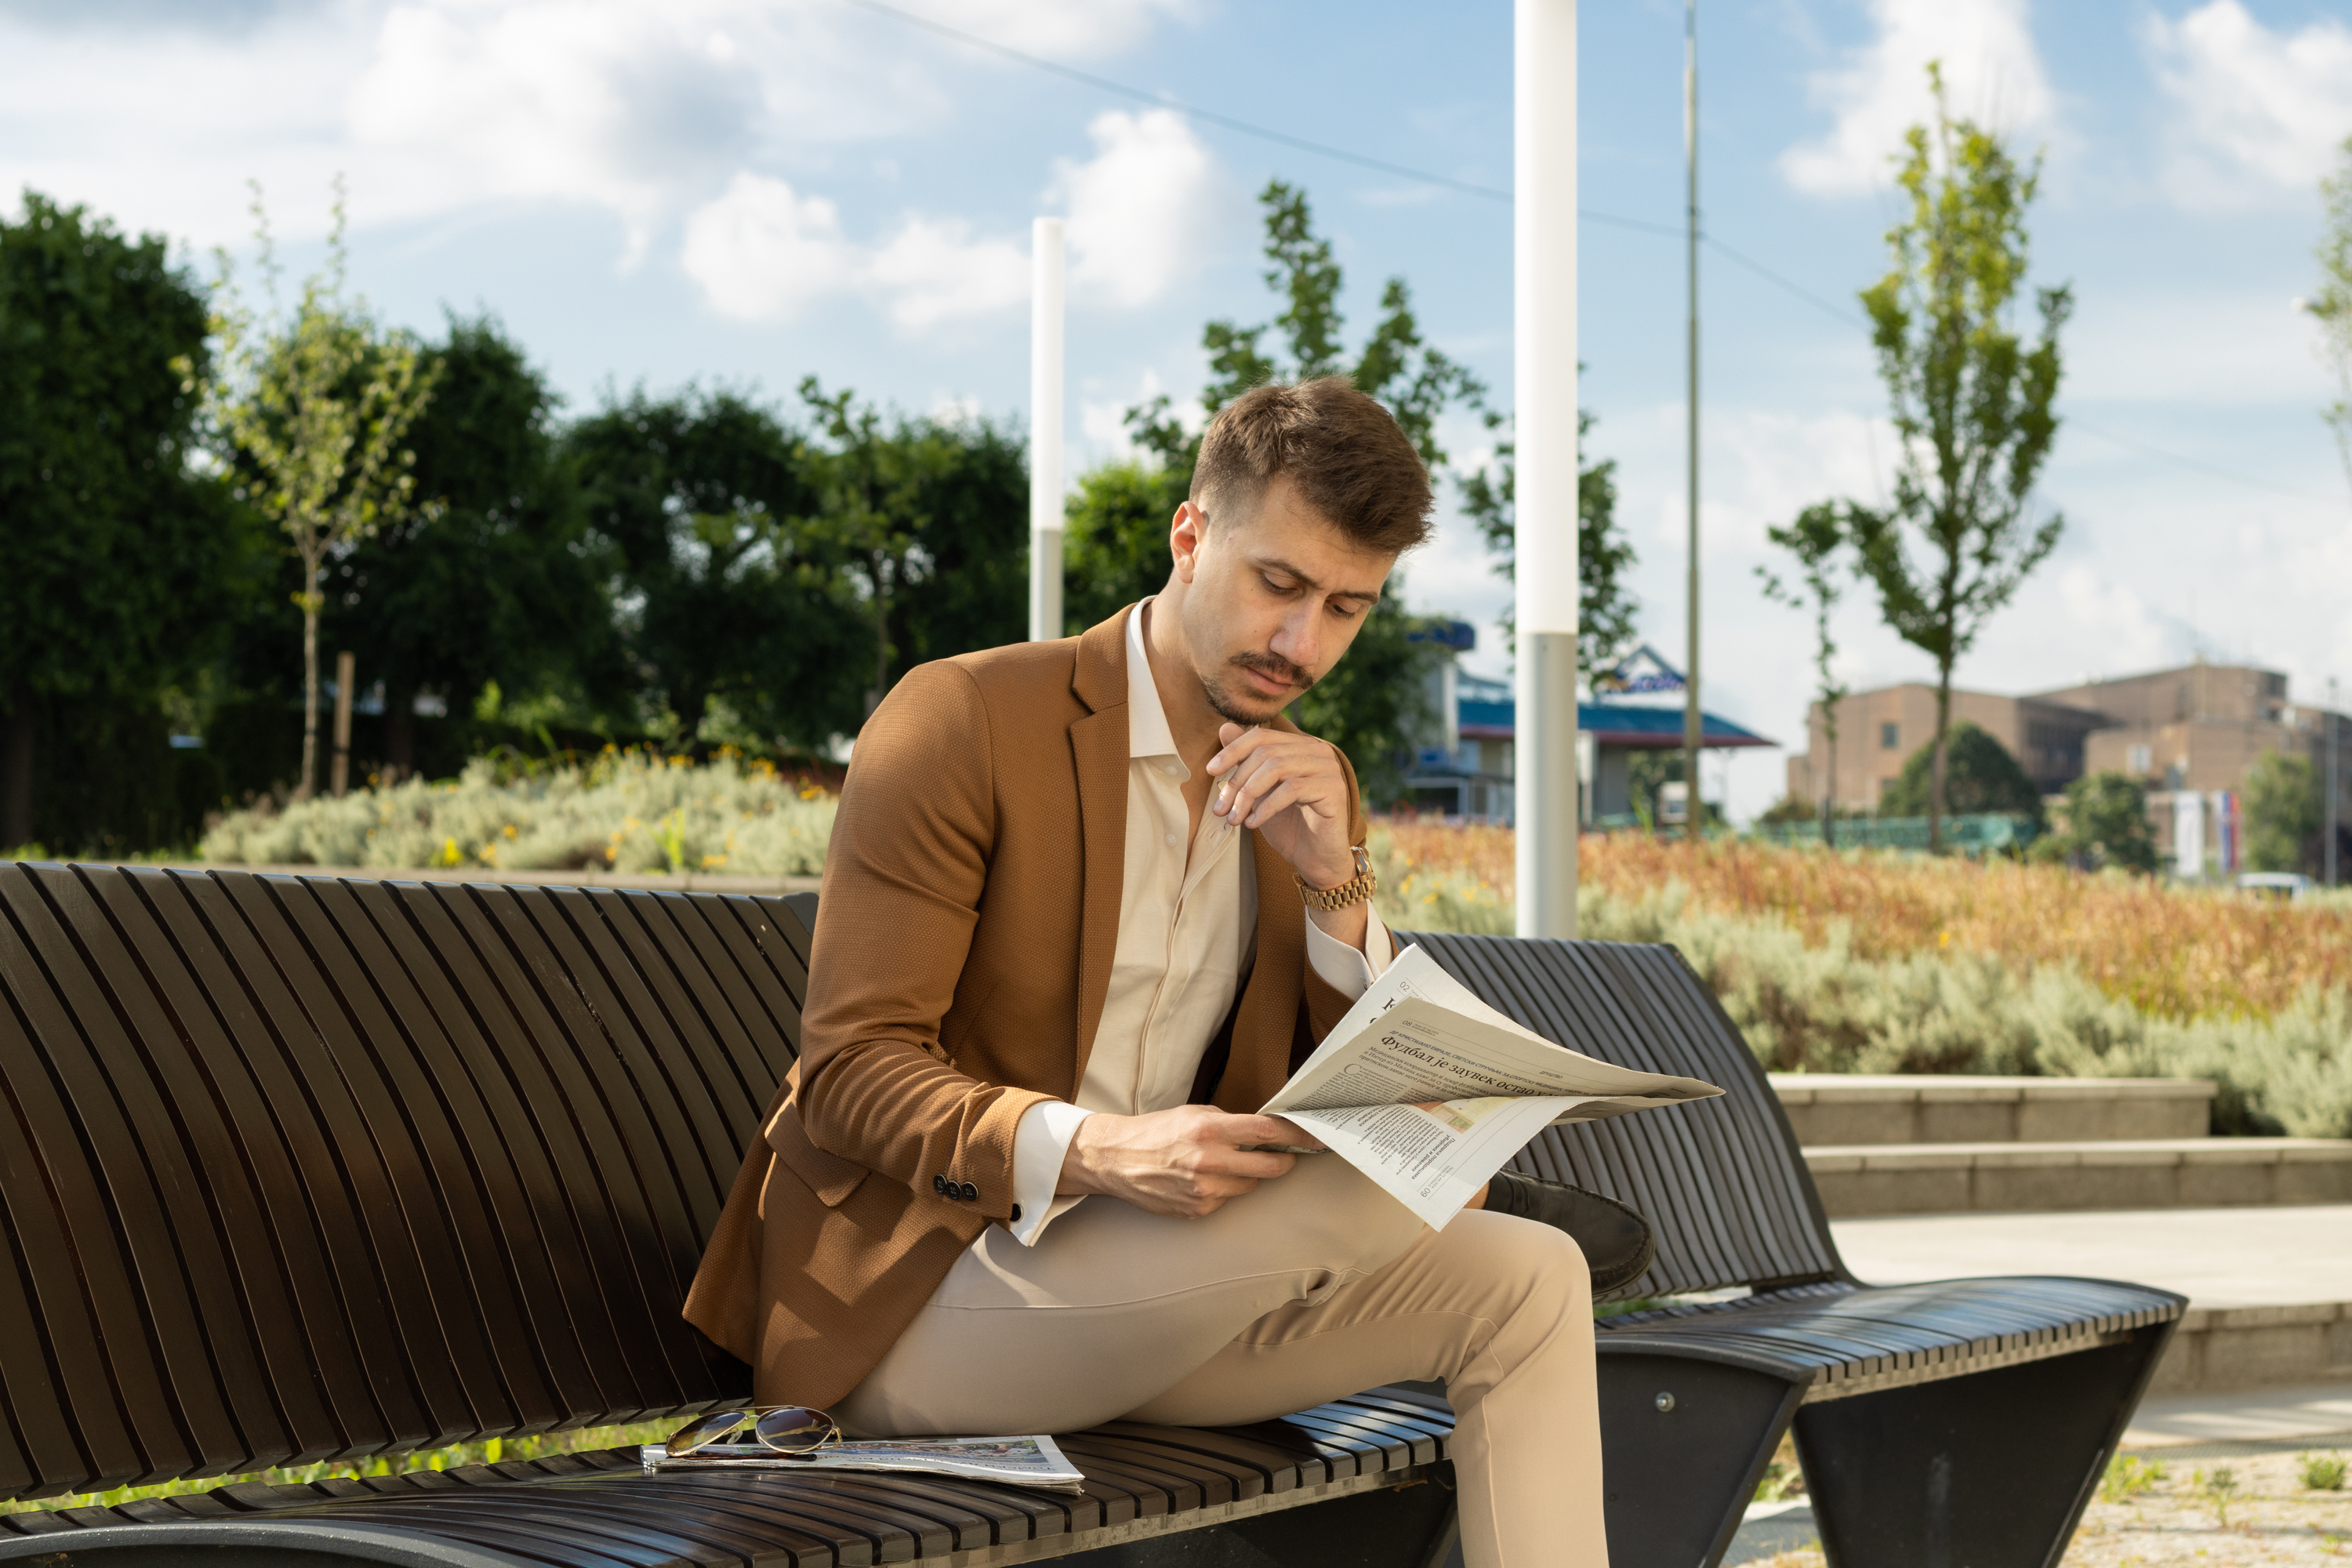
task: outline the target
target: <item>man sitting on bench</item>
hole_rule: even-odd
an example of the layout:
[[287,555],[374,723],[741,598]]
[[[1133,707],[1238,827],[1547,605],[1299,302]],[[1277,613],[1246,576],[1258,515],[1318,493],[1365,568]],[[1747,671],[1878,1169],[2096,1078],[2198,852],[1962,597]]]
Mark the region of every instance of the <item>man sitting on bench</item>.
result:
[[803,1027],[803,1051],[744,1163],[691,1290],[687,1317],[755,1369],[759,1402],[829,1406],[849,1430],[875,1435],[1073,1431],[1117,1419],[1201,1426],[1256,1423],[1397,1380],[1443,1379],[1454,1409],[1461,1534],[1471,1568],[1605,1563],[1590,1277],[1639,1225],[1574,1190],[1506,1173],[1444,1231],[1433,1231],[1345,1162],[1261,1150],[1313,1142],[1288,1121],[1254,1114],[1394,954],[1377,917],[1356,781],[1343,755],[1280,716],[1348,650],[1400,553],[1428,537],[1431,486],[1411,442],[1378,403],[1335,379],[1254,389],[1215,418],[1170,534],[1174,570],[1163,590],[1074,638],[993,648],[912,668],[859,734],[826,859]]

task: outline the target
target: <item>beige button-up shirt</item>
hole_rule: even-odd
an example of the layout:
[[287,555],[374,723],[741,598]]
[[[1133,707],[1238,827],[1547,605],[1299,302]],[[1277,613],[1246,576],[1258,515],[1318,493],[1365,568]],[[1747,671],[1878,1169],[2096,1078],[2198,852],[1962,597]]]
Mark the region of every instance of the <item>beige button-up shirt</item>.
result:
[[[1187,843],[1189,811],[1181,792],[1192,773],[1179,754],[1151,675],[1144,623],[1153,601],[1147,598],[1127,620],[1129,766],[1118,936],[1101,1017],[1076,1102],[1043,1101],[1025,1113],[1015,1134],[1015,1237],[1033,1246],[1053,1220],[1081,1199],[1055,1196],[1066,1151],[1079,1123],[1090,1113],[1142,1114],[1186,1104],[1205,1049],[1234,1004],[1255,951],[1258,892],[1244,829],[1208,810]],[[1347,997],[1359,996],[1393,955],[1393,942],[1376,914],[1371,914],[1362,952],[1348,946],[1307,920],[1308,960],[1320,976]]]

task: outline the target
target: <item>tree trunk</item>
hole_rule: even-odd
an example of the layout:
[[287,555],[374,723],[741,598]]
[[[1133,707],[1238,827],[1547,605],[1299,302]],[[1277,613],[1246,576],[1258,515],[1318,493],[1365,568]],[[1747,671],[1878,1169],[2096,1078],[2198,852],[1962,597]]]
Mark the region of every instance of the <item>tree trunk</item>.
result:
[[1928,853],[1940,854],[1942,847],[1942,825],[1946,808],[1947,739],[1950,701],[1950,666],[1945,665],[1939,668],[1936,721],[1931,763],[1931,781],[1928,822]]
[[383,782],[388,784],[399,782],[414,774],[415,746],[415,702],[417,694],[412,688],[387,693],[383,729]]
[[19,681],[14,692],[5,725],[0,725],[0,847],[12,848],[30,843],[34,837],[34,768],[36,750],[36,697],[28,681]]
[[320,687],[318,647],[320,598],[318,588],[320,563],[316,559],[306,559],[302,605],[304,618],[305,696],[303,745],[296,799],[309,799],[315,791]]
[[1822,835],[1824,847],[1834,847],[1834,837],[1836,770],[1836,727],[1833,711],[1824,706],[1831,715],[1825,728],[1828,776],[1828,786],[1823,795],[1822,813]]

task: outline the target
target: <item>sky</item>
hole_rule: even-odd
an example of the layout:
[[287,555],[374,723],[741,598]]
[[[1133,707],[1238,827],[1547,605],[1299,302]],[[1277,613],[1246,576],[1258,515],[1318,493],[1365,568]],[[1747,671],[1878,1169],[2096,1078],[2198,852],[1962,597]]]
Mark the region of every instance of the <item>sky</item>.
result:
[[[1424,332],[1509,404],[1511,382],[1511,7],[1505,3],[1309,5],[1292,0],[0,0],[0,191],[28,187],[175,242],[208,275],[215,247],[250,261],[255,180],[292,277],[319,264],[336,175],[347,183],[352,282],[385,320],[436,336],[450,312],[496,314],[579,413],[635,387],[744,386],[789,406],[804,375],[909,411],[1026,419],[1030,223],[1062,215],[1071,244],[1067,436],[1072,473],[1124,453],[1123,410],[1155,393],[1189,404],[1205,378],[1202,323],[1268,319],[1255,195],[1275,177],[1305,188],[1346,269],[1349,342],[1361,341],[1387,279],[1405,279]],[[2072,286],[2057,445],[2033,504],[2065,520],[2062,544],[1958,664],[1958,685],[2015,693],[2208,658],[2286,671],[2292,700],[2321,702],[2331,674],[2352,687],[2352,484],[2318,413],[2333,391],[2297,298],[2315,291],[2320,181],[2352,129],[2352,3],[2255,0],[1700,0],[1702,677],[1707,709],[1800,748],[1812,682],[1810,622],[1761,595],[1767,529],[1816,500],[1883,498],[1896,449],[1855,294],[1885,271],[1893,152],[1927,109],[1925,65],[1941,60],[1954,106],[2044,161],[2032,220],[2033,284]],[[1686,633],[1681,4],[1612,0],[1580,7],[1579,308],[1588,458],[1614,459],[1644,637],[1679,664]],[[1510,595],[1450,506],[1438,542],[1403,563],[1411,604],[1480,625],[1475,670],[1508,668],[1493,621]],[[1934,675],[1855,588],[1836,617],[1839,677],[1857,688]],[[1785,753],[1761,749],[1711,762],[1706,787],[1745,819],[1781,795]],[[1172,102],[1456,183],[1419,182],[1183,114]],[[923,20],[1133,89],[1128,97],[923,27]],[[1489,437],[1465,414],[1442,430],[1457,465],[1485,461]]]

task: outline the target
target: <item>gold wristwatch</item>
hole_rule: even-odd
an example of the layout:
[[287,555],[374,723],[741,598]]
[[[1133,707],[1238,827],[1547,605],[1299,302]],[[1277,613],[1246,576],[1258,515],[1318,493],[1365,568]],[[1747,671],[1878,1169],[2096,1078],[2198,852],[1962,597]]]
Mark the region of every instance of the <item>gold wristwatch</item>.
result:
[[1366,847],[1358,845],[1351,847],[1356,874],[1349,880],[1330,889],[1316,889],[1294,874],[1303,900],[1309,907],[1328,911],[1343,910],[1370,899],[1377,889],[1377,879]]

